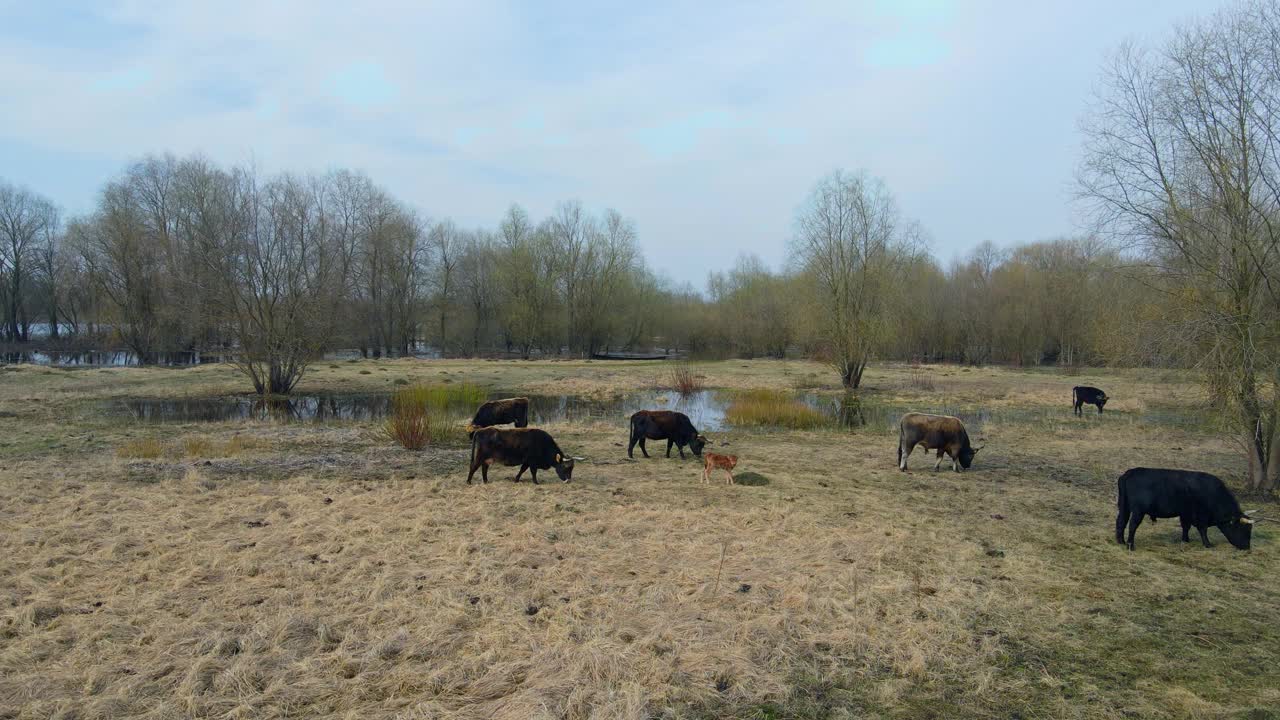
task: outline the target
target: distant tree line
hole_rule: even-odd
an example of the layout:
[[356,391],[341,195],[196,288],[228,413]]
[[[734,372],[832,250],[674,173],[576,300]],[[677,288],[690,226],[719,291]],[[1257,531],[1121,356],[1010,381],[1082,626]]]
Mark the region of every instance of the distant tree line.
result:
[[64,222],[53,203],[23,188],[0,182],[0,296],[4,309],[3,339],[13,344],[31,341],[33,323],[49,329],[42,342],[90,347],[123,346],[148,363],[175,352],[222,351],[236,358],[261,392],[287,392],[310,360],[333,348],[353,348],[367,356],[402,356],[427,348],[452,356],[503,354],[522,358],[656,349],[705,357],[807,356],[833,361],[846,385],[856,387],[870,358],[1017,364],[1092,364],[1120,358],[1132,363],[1165,364],[1186,360],[1130,341],[1120,316],[1139,312],[1154,299],[1117,271],[1119,255],[1090,238],[1036,242],[1005,251],[988,244],[945,267],[928,253],[920,226],[902,218],[884,184],[865,175],[836,172],[821,181],[796,221],[791,266],[774,270],[754,256],[741,256],[730,270],[710,272],[705,291],[667,281],[645,263],[634,223],[613,209],[594,215],[577,202],[565,202],[540,221],[515,204],[490,228],[465,229],[450,220],[425,218],[360,173],[340,170],[320,175],[262,175],[247,167],[223,168],[203,158],[163,155],[137,161],[105,185],[92,212]]

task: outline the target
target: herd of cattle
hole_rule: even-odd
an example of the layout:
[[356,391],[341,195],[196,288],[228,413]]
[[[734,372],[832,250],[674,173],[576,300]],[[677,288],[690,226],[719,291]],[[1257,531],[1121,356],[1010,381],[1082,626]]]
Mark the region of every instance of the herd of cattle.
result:
[[[1253,520],[1241,508],[1233,494],[1217,476],[1199,472],[1167,469],[1133,468],[1121,475],[1117,483],[1116,541],[1134,550],[1134,534],[1144,518],[1180,518],[1183,542],[1189,542],[1189,529],[1195,526],[1205,547],[1210,547],[1206,530],[1215,525],[1233,546],[1244,550],[1250,547]],[[536,485],[538,470],[553,469],[562,482],[570,482],[576,458],[566,455],[546,431],[528,427],[529,403],[527,397],[488,401],[479,408],[467,429],[472,442],[468,485],[478,469],[487,484],[489,465],[520,466],[514,479],[517,483],[527,469]],[[936,451],[935,472],[946,455],[957,473],[970,467],[981,446],[974,448],[962,421],[956,417],[907,412],[899,422],[898,469],[905,472],[910,454],[917,447]],[[684,460],[686,447],[704,461],[703,482],[714,468],[725,469],[732,484],[736,456],[703,452],[708,441],[682,412],[644,409],[631,415],[627,454],[630,459],[637,444],[647,459],[646,440],[667,441],[666,458],[674,445]],[[1093,404],[1101,414],[1109,396],[1097,387],[1079,386],[1072,388],[1073,412],[1079,416],[1083,404]],[[514,425],[514,429],[498,428],[507,424]]]

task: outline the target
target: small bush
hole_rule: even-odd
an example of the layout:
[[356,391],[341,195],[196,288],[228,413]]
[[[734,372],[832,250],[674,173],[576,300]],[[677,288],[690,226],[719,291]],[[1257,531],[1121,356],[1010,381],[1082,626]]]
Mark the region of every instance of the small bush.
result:
[[703,385],[701,381],[693,372],[692,368],[687,363],[680,363],[672,367],[669,372],[669,376],[670,382],[673,388],[682,395],[688,395],[703,389]]
[[116,457],[127,459],[153,459],[161,457],[164,452],[164,446],[159,439],[152,438],[145,438],[127,442],[116,448]]
[[936,387],[931,374],[923,368],[917,367],[912,369],[910,382],[913,387],[919,390],[928,391],[935,391]]
[[470,383],[454,383],[442,384],[419,384],[397,391],[393,397],[393,407],[396,402],[410,402],[420,404],[429,409],[438,412],[455,411],[469,415],[488,399],[488,393],[483,387]]
[[827,415],[797,399],[787,392],[769,389],[758,389],[739,393],[730,404],[726,411],[726,420],[737,426],[770,426],[794,429],[810,429],[832,425],[832,421]]
[[182,447],[184,454],[188,457],[209,457],[213,455],[214,444],[209,438],[201,436],[190,436],[182,439]]
[[258,438],[237,434],[222,443],[205,436],[190,436],[183,438],[180,444],[180,450],[184,456],[198,458],[223,457],[235,457],[246,451],[263,447],[266,443]]
[[384,434],[406,449],[419,451],[431,444],[456,444],[465,439],[465,431],[460,422],[452,421],[449,416],[449,410],[461,407],[472,408],[485,401],[486,392],[477,386],[468,384],[459,384],[447,387],[426,385],[412,386],[399,390],[392,396],[390,413],[383,425]]

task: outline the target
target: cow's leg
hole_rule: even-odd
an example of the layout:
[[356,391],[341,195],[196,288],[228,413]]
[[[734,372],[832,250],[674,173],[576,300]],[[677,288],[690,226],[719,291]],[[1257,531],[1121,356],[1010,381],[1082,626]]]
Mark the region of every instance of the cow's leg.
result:
[[906,445],[904,440],[900,439],[899,452],[900,459],[899,462],[899,467],[900,471],[907,472],[907,462],[910,455],[914,449],[914,445]]
[[475,463],[473,462],[470,467],[466,482],[468,485],[472,484],[472,479],[475,472],[478,468],[483,467],[483,463]]
[[670,456],[670,451],[674,442],[669,438],[667,438],[666,453],[665,455],[668,459]]
[[1135,538],[1136,530],[1142,522],[1142,515],[1139,513],[1134,513],[1130,515],[1128,526],[1128,540],[1127,545],[1129,550],[1131,551],[1135,549],[1134,538]]
[[1182,531],[1181,540],[1184,544],[1189,542],[1189,530],[1192,525],[1191,518],[1184,516],[1181,519],[1181,525]]
[[[627,452],[629,458],[633,458],[633,451],[638,441],[637,434],[633,427],[630,435]],[[642,446],[642,452],[643,450],[643,444]]]
[[1208,539],[1207,533],[1208,525],[1197,525],[1197,529],[1201,537],[1202,542],[1204,547],[1207,548],[1212,547],[1212,546]]
[[681,460],[685,460],[686,458],[684,451],[684,444],[677,444],[676,446],[679,452]]
[[1122,509],[1118,512],[1116,520],[1116,529],[1115,534],[1117,543],[1121,544],[1125,544],[1124,533],[1124,529],[1128,519],[1128,512]]
[[735,484],[735,482],[731,471],[726,468],[725,471],[728,476],[728,484]]
[[963,471],[958,461],[958,455],[952,454],[951,455],[953,470],[958,473]]
[[519,482],[524,472],[529,469],[530,466],[526,463],[522,464],[515,477],[513,482]]
[[531,474],[532,483],[536,485],[540,484],[537,478],[537,474],[538,468],[530,466]]
[[642,451],[643,457],[647,458],[651,457],[647,453],[646,444],[646,440],[645,436],[641,435],[639,439],[639,446]]
[[1073,408],[1073,413],[1077,416],[1081,415],[1082,402],[1076,401]]
[[934,470],[935,472],[939,470],[942,460],[944,452],[944,448],[938,448],[936,455],[937,459]]
[[1103,405],[1100,403],[1097,404],[1098,414],[1102,414],[1103,412]]
[[489,468],[489,464],[485,462],[482,466],[481,470],[483,483],[487,484],[488,482],[487,472]]

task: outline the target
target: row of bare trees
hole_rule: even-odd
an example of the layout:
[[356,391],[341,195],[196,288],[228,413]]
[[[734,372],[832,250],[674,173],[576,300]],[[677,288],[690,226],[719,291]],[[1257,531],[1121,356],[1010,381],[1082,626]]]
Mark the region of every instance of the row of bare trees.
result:
[[1093,239],[1063,239],[1000,250],[988,244],[944,268],[926,250],[921,228],[902,216],[884,184],[864,174],[836,172],[820,181],[797,218],[791,266],[775,270],[749,255],[724,272],[710,273],[705,291],[661,280],[644,264],[634,224],[612,209],[597,217],[571,201],[536,223],[520,206],[511,206],[492,229],[469,229],[420,216],[363,175],[339,170],[324,175],[263,177],[251,168],[221,168],[204,159],[159,156],[133,164],[104,187],[94,211],[61,226],[51,203],[7,185],[0,212],[18,217],[26,205],[40,208],[45,223],[20,235],[0,225],[6,245],[19,238],[3,268],[7,337],[22,341],[33,318],[97,344],[121,343],[147,362],[175,352],[212,351],[246,359],[246,372],[264,393],[291,388],[308,359],[333,348],[355,348],[367,356],[404,355],[429,349],[452,355],[503,353],[524,357],[658,348],[708,357],[809,356],[831,359],[845,384],[856,389],[868,360],[890,358],[968,362],[1092,364],[1116,360],[1139,364],[1166,364],[1186,359],[1128,341],[1113,309],[1126,306],[1134,316],[1151,296],[1124,271],[1121,255]]

